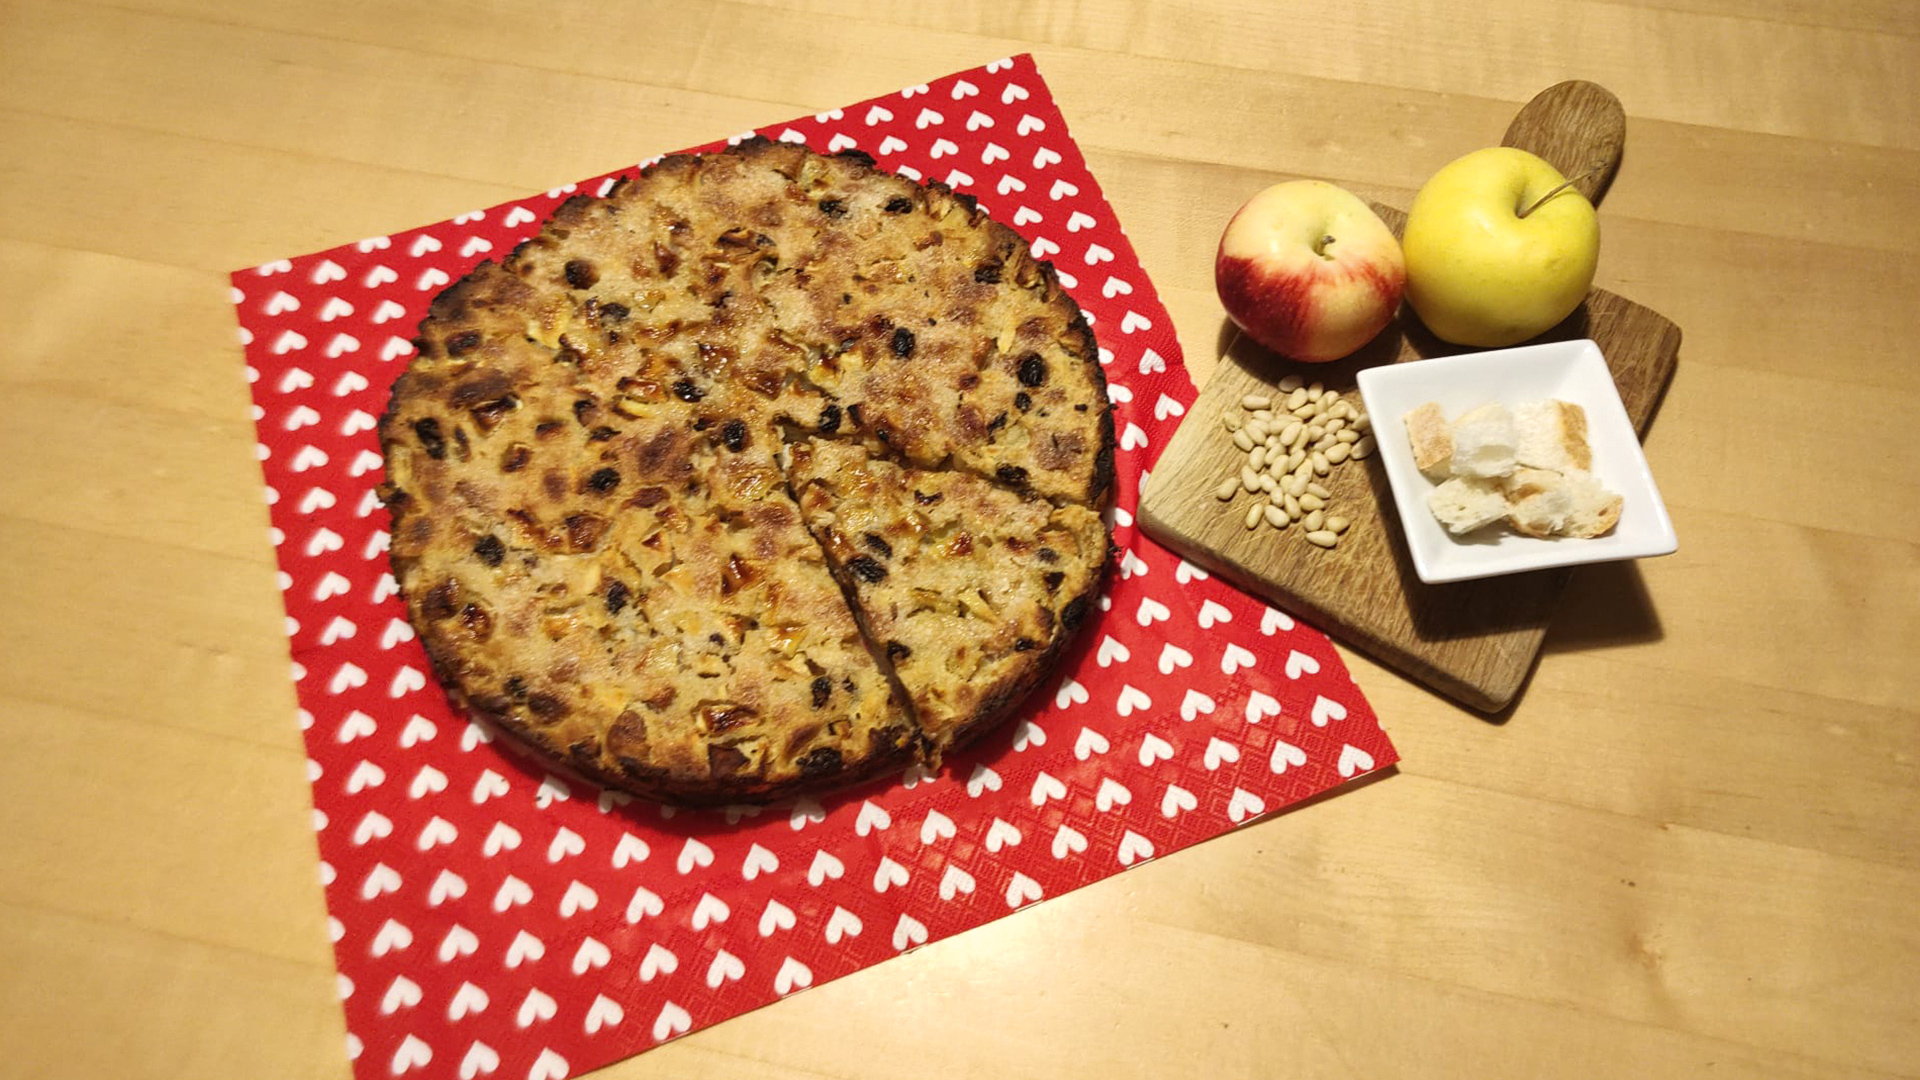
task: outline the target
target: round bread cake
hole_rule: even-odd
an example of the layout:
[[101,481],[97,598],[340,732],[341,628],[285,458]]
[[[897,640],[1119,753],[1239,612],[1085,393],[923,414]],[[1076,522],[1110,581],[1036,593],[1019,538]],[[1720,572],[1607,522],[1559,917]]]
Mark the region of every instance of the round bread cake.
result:
[[501,264],[486,263],[436,297],[381,425],[393,567],[415,628],[454,700],[594,780],[652,798],[691,803],[758,801],[929,762],[1005,717],[1047,673],[1087,613],[1111,550],[1103,513],[1112,483],[1113,428],[1095,341],[1081,312],[1020,237],[941,184],[919,186],[875,168],[871,158],[755,139],[719,154],[670,156],[600,198],[575,197]]

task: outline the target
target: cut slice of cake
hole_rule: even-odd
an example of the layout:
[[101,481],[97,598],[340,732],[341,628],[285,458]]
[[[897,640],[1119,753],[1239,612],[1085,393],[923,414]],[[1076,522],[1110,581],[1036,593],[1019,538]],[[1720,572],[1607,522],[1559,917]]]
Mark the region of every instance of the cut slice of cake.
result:
[[928,472],[871,457],[857,444],[811,439],[792,444],[789,477],[802,513],[834,566],[863,624],[912,702],[921,729],[937,753],[1008,712],[1047,674],[1058,651],[1088,614],[1108,555],[1107,533],[1098,512],[1081,505],[1059,506],[966,473]]

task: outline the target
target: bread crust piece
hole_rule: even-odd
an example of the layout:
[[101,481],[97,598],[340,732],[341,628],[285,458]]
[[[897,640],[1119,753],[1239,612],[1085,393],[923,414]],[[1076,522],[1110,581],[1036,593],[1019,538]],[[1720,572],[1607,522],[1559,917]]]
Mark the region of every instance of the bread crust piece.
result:
[[1616,526],[1623,510],[1624,501],[1619,495],[1612,495],[1595,508],[1578,512],[1570,525],[1568,535],[1580,538],[1594,538],[1604,535]]
[[1517,438],[1510,412],[1500,402],[1488,402],[1456,418],[1451,425],[1451,470],[1453,475],[1495,478],[1510,474],[1515,466],[1514,454]]
[[1501,520],[1509,515],[1509,505],[1494,481],[1470,477],[1451,477],[1428,492],[1426,502],[1436,518],[1453,535],[1465,535]]
[[1507,523],[1518,533],[1537,538],[1548,538],[1562,532],[1574,505],[1565,478],[1559,473],[1544,469],[1518,468],[1502,481],[1508,505]]
[[924,757],[927,741],[872,650],[787,488],[779,447],[796,428],[857,442],[869,452],[992,478],[984,483],[1082,508],[1101,505],[1111,489],[1113,434],[1096,348],[1078,310],[1015,235],[945,188],[918,188],[855,157],[829,157],[757,139],[720,155],[670,157],[602,199],[575,198],[501,264],[486,263],[437,297],[381,424],[395,577],[436,672],[455,699],[592,779],[647,796],[685,802],[752,801],[842,784]]
[[1417,470],[1434,478],[1443,478],[1450,475],[1453,450],[1452,431],[1441,408],[1436,402],[1427,402],[1407,413],[1403,420],[1408,432],[1412,452]]
[[1504,481],[1509,510],[1508,522],[1518,533],[1539,538],[1558,536],[1591,538],[1603,535],[1617,524],[1623,505],[1622,497],[1605,489],[1588,473],[1575,469],[1562,473],[1542,469],[1520,468]]
[[1516,458],[1517,465],[1563,472],[1571,470],[1590,471],[1592,464],[1585,411],[1581,406],[1556,399],[1522,403],[1513,409],[1514,424],[1518,435]]
[[1612,530],[1619,521],[1624,505],[1623,497],[1607,490],[1589,473],[1577,469],[1569,471],[1567,478],[1572,491],[1575,508],[1567,523],[1567,535],[1582,538],[1592,538],[1601,536]]

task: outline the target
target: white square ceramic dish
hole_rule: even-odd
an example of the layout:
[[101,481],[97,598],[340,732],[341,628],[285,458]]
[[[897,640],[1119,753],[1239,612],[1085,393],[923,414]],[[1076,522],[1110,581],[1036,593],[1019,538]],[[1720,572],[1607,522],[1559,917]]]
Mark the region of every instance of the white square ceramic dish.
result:
[[[1417,574],[1426,583],[1463,581],[1547,568],[1666,555],[1677,550],[1676,534],[1600,349],[1591,339],[1528,346],[1369,368],[1358,373],[1358,382]],[[1402,417],[1425,402],[1436,402],[1450,419],[1491,400],[1509,406],[1556,397],[1581,406],[1586,414],[1595,479],[1623,498],[1621,518],[1611,533],[1593,539],[1527,537],[1497,525],[1463,537],[1451,536],[1428,509],[1425,498],[1435,485],[1416,468]]]

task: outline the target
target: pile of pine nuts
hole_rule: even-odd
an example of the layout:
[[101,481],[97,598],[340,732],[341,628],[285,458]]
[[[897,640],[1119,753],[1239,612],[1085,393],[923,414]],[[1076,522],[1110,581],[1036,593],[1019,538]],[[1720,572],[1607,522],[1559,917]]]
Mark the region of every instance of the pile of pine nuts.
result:
[[1224,479],[1213,494],[1222,502],[1230,502],[1243,491],[1255,497],[1245,516],[1245,528],[1255,530],[1262,522],[1279,531],[1300,523],[1310,544],[1333,549],[1350,526],[1349,518],[1327,512],[1332,492],[1320,482],[1336,465],[1370,456],[1376,447],[1370,420],[1357,400],[1347,400],[1318,381],[1306,386],[1299,376],[1288,376],[1278,383],[1279,397],[1251,393],[1241,400],[1242,409],[1223,412],[1222,422],[1237,448],[1248,455],[1237,478]]

